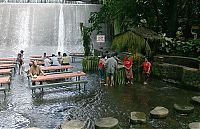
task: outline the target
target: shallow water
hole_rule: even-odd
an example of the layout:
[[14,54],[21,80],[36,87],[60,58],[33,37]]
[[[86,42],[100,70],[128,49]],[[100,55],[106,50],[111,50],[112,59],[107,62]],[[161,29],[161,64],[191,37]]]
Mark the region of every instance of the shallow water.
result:
[[[149,85],[145,86],[138,83],[133,84],[135,85],[127,85],[115,87],[109,87],[101,86],[99,83],[97,74],[87,74],[86,78],[89,82],[86,86],[86,91],[81,90],[80,93],[76,87],[76,86],[57,88],[45,89],[44,95],[38,94],[36,98],[32,98],[31,91],[28,87],[26,75],[22,76],[15,74],[12,79],[11,90],[5,99],[3,92],[0,92],[0,129],[17,129],[34,126],[39,127],[42,129],[52,129],[58,127],[64,120],[79,119],[86,122],[87,129],[94,129],[94,119],[104,117],[112,116],[118,119],[121,128],[126,129],[130,128],[129,121],[130,112],[135,111],[140,111],[144,112],[149,116],[150,110],[157,106],[163,106],[169,109],[170,113],[167,118],[161,120],[149,118],[146,129],[173,129],[177,128],[186,129],[189,123],[195,121],[200,121],[200,110],[199,106],[195,106],[195,112],[187,116],[183,116],[177,113],[173,109],[173,103],[190,103],[190,98],[195,95],[200,95],[200,93],[198,92],[181,89],[161,81],[151,79]],[[75,66],[74,71],[81,70],[81,66],[80,63],[74,63],[73,66]]]

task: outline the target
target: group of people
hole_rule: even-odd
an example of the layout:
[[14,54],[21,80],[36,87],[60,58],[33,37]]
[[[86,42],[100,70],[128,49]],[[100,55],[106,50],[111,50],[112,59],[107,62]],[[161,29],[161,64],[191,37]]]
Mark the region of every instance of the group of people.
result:
[[[114,84],[114,76],[116,72],[118,64],[123,64],[125,69],[126,84],[131,83],[129,84],[133,84],[133,72],[132,68],[133,64],[133,58],[128,54],[124,57],[123,62],[117,58],[117,53],[113,53],[109,58],[109,55],[102,55],[99,60],[99,64],[98,67],[101,81],[99,82],[102,83],[106,83],[103,85],[109,86],[107,85],[113,86]],[[144,81],[143,83],[146,85],[150,74],[151,67],[151,63],[145,58],[143,63],[141,65]],[[103,80],[107,79],[106,80],[106,81]]]
[[51,55],[51,57],[48,57],[46,53],[44,53],[43,57],[42,57],[44,61],[44,65],[45,67],[52,66],[68,65],[70,65],[70,57],[65,53],[64,52],[62,56],[60,51],[59,53],[58,51],[58,55],[57,56],[54,54]]

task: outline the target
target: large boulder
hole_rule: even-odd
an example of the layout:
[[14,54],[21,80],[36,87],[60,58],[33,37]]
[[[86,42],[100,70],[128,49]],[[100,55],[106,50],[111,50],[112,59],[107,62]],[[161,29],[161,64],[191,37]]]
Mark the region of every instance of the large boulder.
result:
[[61,124],[61,129],[85,129],[85,123],[79,120],[72,120],[68,121],[64,121],[62,125]]
[[177,112],[185,114],[188,114],[194,111],[194,106],[192,106],[186,105],[174,104],[174,108]]
[[192,96],[192,101],[198,104],[200,104],[200,96],[194,96],[193,98]]
[[200,129],[200,122],[194,122],[192,123],[189,124],[189,129]]
[[141,124],[146,123],[147,119],[146,118],[146,114],[142,112],[131,112],[130,123],[133,124]]
[[169,110],[168,109],[164,107],[158,107],[160,106],[156,107],[151,111],[150,110],[150,115],[155,118],[166,118],[169,113]]
[[110,117],[107,117],[105,118],[96,119],[95,122],[95,129],[118,129],[119,128],[118,121],[116,118]]

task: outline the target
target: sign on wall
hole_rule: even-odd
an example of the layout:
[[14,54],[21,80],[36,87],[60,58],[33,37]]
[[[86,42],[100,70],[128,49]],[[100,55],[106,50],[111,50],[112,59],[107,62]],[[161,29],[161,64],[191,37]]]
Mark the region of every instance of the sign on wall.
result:
[[105,41],[105,35],[97,35],[97,42],[102,43],[106,42]]

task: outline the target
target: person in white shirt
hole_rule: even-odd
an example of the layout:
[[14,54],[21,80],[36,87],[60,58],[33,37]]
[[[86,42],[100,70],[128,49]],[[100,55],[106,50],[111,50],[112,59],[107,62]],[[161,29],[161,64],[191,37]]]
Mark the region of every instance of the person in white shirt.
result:
[[51,66],[51,61],[47,56],[44,60],[44,66],[47,67]]
[[58,53],[57,57],[60,64],[62,63],[62,57],[61,52],[58,52]]
[[53,53],[51,59],[50,57],[52,64],[50,65],[55,66],[60,66],[60,64],[58,59]]

